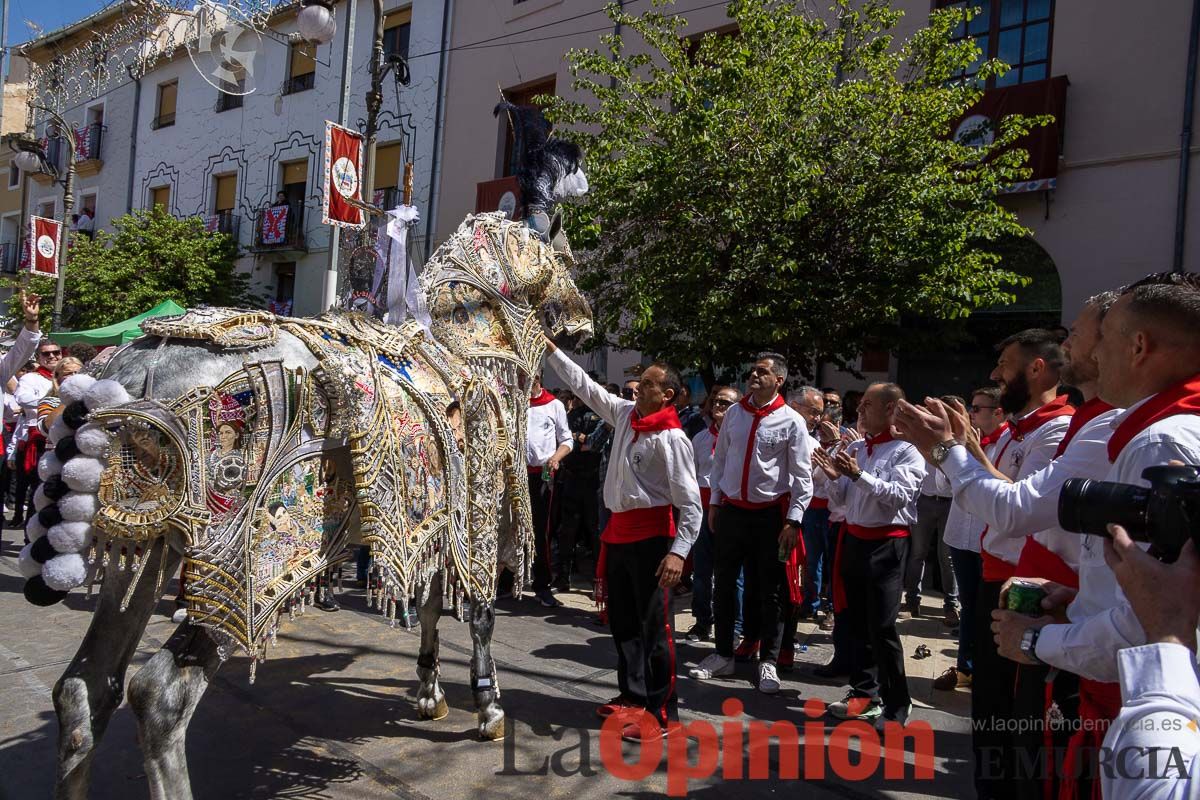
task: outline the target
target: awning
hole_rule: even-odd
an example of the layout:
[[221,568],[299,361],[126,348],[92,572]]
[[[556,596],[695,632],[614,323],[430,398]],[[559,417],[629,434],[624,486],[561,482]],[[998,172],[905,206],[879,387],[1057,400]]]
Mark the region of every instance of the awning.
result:
[[147,318],[184,314],[186,310],[172,300],[168,299],[149,310],[126,320],[96,329],[68,332],[56,332],[51,335],[55,342],[65,345],[81,342],[97,346],[117,345],[131,341],[142,335],[140,323]]

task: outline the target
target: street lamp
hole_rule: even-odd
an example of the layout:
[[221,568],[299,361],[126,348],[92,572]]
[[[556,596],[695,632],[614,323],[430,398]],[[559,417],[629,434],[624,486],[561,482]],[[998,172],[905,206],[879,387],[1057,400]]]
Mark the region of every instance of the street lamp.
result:
[[309,0],[302,7],[299,12],[297,21],[301,37],[306,41],[319,45],[327,43],[331,41],[336,31],[336,21],[331,6],[324,0]]
[[59,139],[67,142],[67,162],[65,174],[60,171],[58,165],[50,162],[40,142],[26,134],[9,134],[4,138],[18,154],[13,160],[21,170],[26,173],[43,172],[51,176],[52,180],[63,187],[64,193],[63,202],[64,210],[61,222],[63,235],[56,286],[52,328],[57,331],[61,322],[66,266],[66,255],[70,241],[68,224],[74,209],[74,183],[76,172],[76,143],[73,130],[63,117],[53,110],[40,105],[31,103],[29,108],[41,111],[46,114],[57,129]]

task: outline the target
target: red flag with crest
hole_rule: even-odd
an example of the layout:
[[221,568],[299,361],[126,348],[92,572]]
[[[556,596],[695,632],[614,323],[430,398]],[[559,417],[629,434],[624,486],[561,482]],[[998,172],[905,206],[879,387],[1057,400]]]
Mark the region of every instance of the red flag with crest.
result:
[[364,213],[350,201],[361,201],[364,141],[361,134],[327,120],[324,162],[323,223],[359,229],[365,226]]
[[62,224],[55,220],[37,216],[31,216],[30,230],[31,254],[30,268],[31,274],[49,277],[56,277],[58,273],[59,255],[62,239]]

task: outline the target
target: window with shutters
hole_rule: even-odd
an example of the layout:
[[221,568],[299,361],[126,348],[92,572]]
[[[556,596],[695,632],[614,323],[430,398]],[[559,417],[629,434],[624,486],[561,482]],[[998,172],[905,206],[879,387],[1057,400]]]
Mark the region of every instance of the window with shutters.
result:
[[214,180],[215,197],[214,213],[231,212],[236,208],[236,196],[237,178],[236,174],[216,176]]
[[385,58],[395,55],[407,59],[409,52],[409,45],[411,29],[412,9],[408,7],[387,14],[384,18],[384,32],[383,49]]
[[154,187],[150,191],[150,207],[160,207],[165,211],[169,213],[170,197],[170,186]]
[[151,126],[155,129],[171,126],[175,124],[178,87],[178,80],[158,85],[157,106],[156,115]]
[[403,167],[402,161],[403,157],[401,142],[377,146],[374,179],[374,184],[376,200],[382,204],[384,208],[393,208],[400,203],[399,192]]
[[315,45],[305,42],[297,42],[290,46],[288,79],[285,84],[285,94],[292,94],[314,88],[316,67],[315,52]]

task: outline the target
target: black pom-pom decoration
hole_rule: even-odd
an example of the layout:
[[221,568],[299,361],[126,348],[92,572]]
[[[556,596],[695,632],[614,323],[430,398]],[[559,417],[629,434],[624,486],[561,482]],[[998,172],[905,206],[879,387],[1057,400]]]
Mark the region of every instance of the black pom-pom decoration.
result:
[[54,449],[54,453],[61,463],[65,463],[79,454],[78,448],[73,437],[65,437],[58,442]]
[[67,406],[61,417],[64,423],[72,430],[76,430],[82,426],[87,421],[88,409],[82,401],[77,401]]
[[40,510],[37,515],[38,521],[48,529],[62,521],[62,516],[60,511],[56,505],[50,505]]
[[51,501],[58,501],[67,495],[71,490],[60,475],[53,475],[51,478],[43,482],[42,486],[45,494]]
[[44,536],[35,541],[31,549],[30,555],[33,560],[42,565],[58,554],[50,543],[48,536]]
[[24,595],[27,601],[36,606],[45,607],[53,605],[61,601],[69,593],[65,591],[50,589],[40,574],[27,580],[24,587]]

